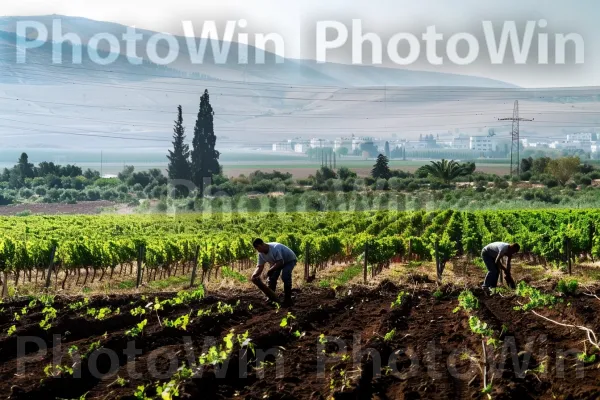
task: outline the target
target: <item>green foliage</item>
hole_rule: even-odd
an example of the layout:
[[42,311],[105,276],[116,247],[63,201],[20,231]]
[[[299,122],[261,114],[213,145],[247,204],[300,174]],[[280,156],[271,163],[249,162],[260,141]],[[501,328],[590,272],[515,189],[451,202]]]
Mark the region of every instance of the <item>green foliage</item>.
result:
[[54,378],[62,376],[66,376],[73,375],[74,371],[72,367],[60,365],[47,364],[44,369],[44,374],[48,377]]
[[45,330],[49,330],[51,327],[51,321],[53,321],[57,316],[57,311],[55,308],[51,307],[45,307],[42,311],[42,313],[44,317],[40,323],[39,324],[40,327]]
[[462,308],[463,310],[468,312],[476,310],[479,308],[479,302],[473,293],[469,290],[465,290],[460,293],[458,298],[459,306],[453,310],[454,313],[458,312]]
[[189,319],[190,315],[186,314],[177,318],[177,319],[173,321],[174,320],[165,319],[163,322],[164,326],[171,328],[174,328],[185,331],[187,330],[187,326],[189,323]]
[[321,333],[318,340],[321,345],[325,345],[328,342],[324,334],[322,333]]
[[396,307],[401,307],[405,298],[407,295],[407,293],[403,291],[401,291],[397,296],[395,300],[391,303],[391,307],[392,309]]
[[133,316],[138,316],[145,315],[146,313],[146,309],[141,307],[137,307],[130,310],[130,314]]
[[16,326],[14,325],[10,326],[7,332],[7,336],[12,336],[17,330]]
[[466,175],[467,172],[464,167],[457,162],[453,160],[448,161],[448,160],[443,159],[440,161],[431,161],[431,165],[425,165],[419,169],[435,178],[440,180],[447,184],[448,183],[462,175]]
[[597,355],[593,354],[588,355],[586,352],[582,352],[577,355],[577,359],[585,364],[590,364],[595,362],[596,360],[596,356]]
[[249,279],[245,276],[236,271],[231,268],[227,267],[223,267],[221,268],[222,276],[225,278],[230,278],[240,283],[247,283]]
[[282,320],[279,326],[283,328],[288,327],[288,326],[292,320],[294,320],[297,318],[290,312],[288,312],[288,314]]
[[72,311],[78,311],[88,306],[89,304],[89,298],[85,298],[81,301],[80,301],[73,303],[69,305],[69,309]]
[[126,336],[132,337],[136,337],[142,334],[142,333],[144,329],[147,324],[147,319],[144,319],[144,320],[137,324],[136,325],[136,326],[131,329],[130,329],[125,332]]
[[233,329],[228,335],[223,338],[223,343],[210,348],[207,353],[204,353],[200,356],[199,361],[200,365],[221,365],[227,360],[233,350],[236,340],[240,348],[245,348],[249,350],[254,354],[254,345],[253,345],[248,332],[241,334],[235,335]]
[[557,290],[558,292],[563,294],[564,295],[570,295],[574,294],[577,290],[579,286],[578,281],[575,279],[570,279],[568,280],[562,279],[558,282],[557,286]]
[[540,308],[547,307],[551,308],[558,303],[563,301],[559,299],[552,295],[548,294],[544,294],[538,289],[532,287],[521,281],[517,286],[516,292],[517,296],[519,296],[528,299],[528,303],[522,306],[518,306],[513,309],[517,310],[528,311]]
[[384,341],[386,342],[390,342],[391,341],[395,338],[396,334],[396,329],[392,329],[392,330],[386,333],[384,337]]
[[492,337],[494,333],[493,329],[489,328],[487,324],[487,323],[481,321],[478,317],[474,316],[470,316],[469,319],[469,325],[472,332],[482,335],[484,337]]

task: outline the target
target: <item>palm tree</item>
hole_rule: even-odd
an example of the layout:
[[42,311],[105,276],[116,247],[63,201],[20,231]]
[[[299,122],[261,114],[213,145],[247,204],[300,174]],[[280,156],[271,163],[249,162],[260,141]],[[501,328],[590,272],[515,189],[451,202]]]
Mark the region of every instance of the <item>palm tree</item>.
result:
[[420,168],[424,171],[436,178],[441,180],[447,184],[451,182],[454,179],[465,174],[464,166],[453,160],[447,160],[443,159],[440,161],[431,161],[431,165],[426,165]]

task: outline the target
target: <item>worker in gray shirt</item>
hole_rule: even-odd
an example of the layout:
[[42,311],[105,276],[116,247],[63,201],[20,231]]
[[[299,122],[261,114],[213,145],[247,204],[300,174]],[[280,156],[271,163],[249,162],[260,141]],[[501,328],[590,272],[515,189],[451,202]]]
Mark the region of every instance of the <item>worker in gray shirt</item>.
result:
[[[500,272],[500,269],[504,270],[507,283],[510,287],[514,288],[515,284],[510,272],[511,270],[511,262],[512,256],[520,250],[519,244],[511,244],[503,242],[494,242],[484,247],[481,254],[484,263],[488,271],[483,286],[484,289],[491,289],[496,288]],[[501,262],[504,257],[507,257],[506,267],[503,267]]]
[[263,271],[265,264],[269,263],[270,267],[267,273],[268,280],[266,285],[274,292],[276,289],[277,281],[281,275],[284,286],[284,292],[285,296],[284,305],[291,305],[292,301],[292,273],[294,268],[297,263],[297,256],[293,251],[284,245],[276,242],[266,243],[261,239],[257,239],[252,243],[258,254],[258,264],[256,269],[252,276],[252,281],[259,279]]

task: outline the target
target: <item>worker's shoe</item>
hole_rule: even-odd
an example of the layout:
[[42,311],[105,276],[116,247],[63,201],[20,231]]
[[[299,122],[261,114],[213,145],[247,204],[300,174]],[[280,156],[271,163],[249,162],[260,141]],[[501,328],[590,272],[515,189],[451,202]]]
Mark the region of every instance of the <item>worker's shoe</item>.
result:
[[285,290],[285,295],[284,300],[282,304],[283,307],[291,307],[293,304],[292,293],[291,288],[286,287]]

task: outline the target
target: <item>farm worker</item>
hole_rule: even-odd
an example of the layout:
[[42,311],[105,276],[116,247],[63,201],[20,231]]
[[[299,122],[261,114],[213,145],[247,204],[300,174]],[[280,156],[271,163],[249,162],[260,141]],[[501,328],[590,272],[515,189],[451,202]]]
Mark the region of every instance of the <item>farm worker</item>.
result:
[[268,280],[267,282],[268,288],[274,292],[276,289],[277,281],[281,275],[284,286],[284,292],[285,296],[284,305],[291,305],[292,301],[292,272],[297,262],[297,256],[293,251],[284,245],[277,242],[265,243],[261,238],[254,240],[253,245],[258,253],[258,265],[252,276],[252,281],[257,282],[262,274],[265,264],[269,263],[270,267],[267,273]]
[[[481,254],[484,263],[488,271],[484,282],[483,289],[489,289],[496,288],[500,273],[499,269],[503,269],[505,273],[507,283],[512,287],[514,287],[514,281],[511,276],[510,272],[512,256],[520,250],[519,244],[512,244],[501,242],[494,242],[484,247]],[[507,257],[506,268],[503,267],[501,263],[503,257]]]

